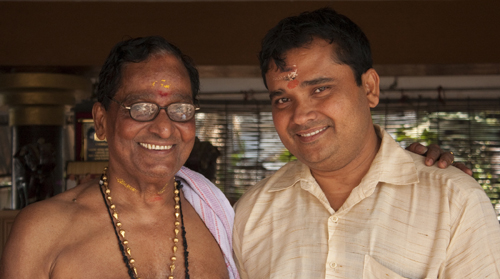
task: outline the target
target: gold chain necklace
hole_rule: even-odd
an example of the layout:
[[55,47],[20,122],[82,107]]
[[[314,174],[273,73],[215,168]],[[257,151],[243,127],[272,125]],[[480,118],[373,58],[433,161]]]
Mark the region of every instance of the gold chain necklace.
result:
[[[135,266],[135,259],[131,257],[131,250],[125,237],[125,231],[122,224],[119,219],[115,204],[112,203],[111,191],[108,186],[107,175],[107,167],[105,167],[103,173],[99,182],[101,191],[106,204],[116,233],[118,231],[117,235],[120,245],[120,249],[124,257],[124,262],[127,258],[126,264],[129,270],[129,276],[132,278],[139,279],[137,269]],[[179,241],[178,235],[180,231],[179,227],[181,224],[179,218],[182,218],[182,213],[178,185],[177,181],[174,181],[174,202],[175,200],[174,211],[175,218],[174,227],[174,231],[175,235],[173,239],[174,244],[172,248],[173,254],[171,258],[170,273],[169,279],[174,279],[173,274],[176,267],[175,263],[177,259],[176,254],[178,248],[177,244]],[[189,275],[187,265],[187,245],[184,234],[182,235],[185,251],[185,256],[186,278],[189,278]],[[182,225],[183,233],[185,233],[184,226]],[[164,191],[166,186],[161,190]],[[137,190],[131,186],[130,187]]]

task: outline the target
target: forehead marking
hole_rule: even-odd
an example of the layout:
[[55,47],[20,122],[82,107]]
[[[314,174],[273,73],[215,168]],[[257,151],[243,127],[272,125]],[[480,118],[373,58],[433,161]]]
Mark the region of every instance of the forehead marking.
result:
[[164,88],[168,88],[166,89],[170,88],[170,85],[163,82],[167,81],[163,79],[159,82],[158,81],[154,81],[152,84],[152,86],[153,88],[156,84],[158,82],[160,87]]
[[286,76],[285,75],[285,80],[288,81],[292,81],[296,79],[298,75],[297,73],[297,69],[295,67],[295,70],[290,73]]
[[[279,80],[292,81],[296,79],[298,75],[296,65],[293,65],[292,68],[285,69],[285,71],[292,71],[292,72],[289,73],[283,76],[274,78],[274,80]],[[293,69],[293,71],[291,70]]]
[[289,81],[287,85],[287,86],[289,89],[293,89],[298,86],[299,82],[297,79],[295,79],[290,81]]
[[161,97],[165,97],[169,95],[169,92],[166,92],[158,90],[157,92]]

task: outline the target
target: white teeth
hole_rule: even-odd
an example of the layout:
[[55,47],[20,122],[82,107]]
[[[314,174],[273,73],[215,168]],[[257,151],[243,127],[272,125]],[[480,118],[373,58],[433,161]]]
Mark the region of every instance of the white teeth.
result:
[[168,145],[164,146],[151,144],[141,143],[140,144],[140,145],[148,149],[153,150],[168,150],[172,148],[172,145]]
[[299,136],[304,137],[309,137],[317,134],[325,130],[328,127],[324,127],[324,128],[318,130],[310,133],[304,134],[299,134]]

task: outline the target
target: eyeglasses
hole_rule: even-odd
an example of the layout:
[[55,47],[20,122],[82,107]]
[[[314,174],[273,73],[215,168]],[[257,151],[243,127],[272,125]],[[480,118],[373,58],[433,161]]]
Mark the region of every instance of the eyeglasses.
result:
[[192,104],[188,103],[172,103],[165,107],[161,107],[155,103],[145,102],[141,102],[135,103],[129,106],[126,106],[122,103],[108,96],[105,96],[109,99],[117,103],[129,111],[130,117],[135,120],[141,122],[146,122],[154,120],[158,115],[161,109],[165,109],[168,116],[172,121],[179,122],[186,122],[190,120],[194,117],[196,109],[197,111],[199,108]]

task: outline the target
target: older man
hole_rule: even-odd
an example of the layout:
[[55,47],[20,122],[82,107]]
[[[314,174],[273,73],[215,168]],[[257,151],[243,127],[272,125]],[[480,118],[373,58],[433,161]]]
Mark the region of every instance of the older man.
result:
[[283,20],[267,34],[263,41],[260,56],[262,74],[270,93],[274,124],[283,143],[299,160],[287,164],[276,173],[247,191],[237,204],[233,240],[233,246],[241,278],[500,278],[500,228],[490,201],[481,187],[474,179],[454,168],[425,167],[424,158],[401,149],[388,133],[372,122],[370,110],[379,103],[379,76],[373,68],[368,40],[360,28],[346,17],[330,9],[322,9]]
[[232,258],[231,233],[234,214],[226,198],[213,184],[199,174],[182,167],[191,152],[195,139],[195,98],[199,88],[198,72],[187,57],[177,48],[160,37],[146,37],[121,42],[113,48],[101,71],[97,102],[92,109],[97,137],[107,140],[109,147],[109,165],[99,181],[91,181],[48,200],[36,203],[23,209],[18,216],[3,254],[1,278],[230,278],[239,278]]

